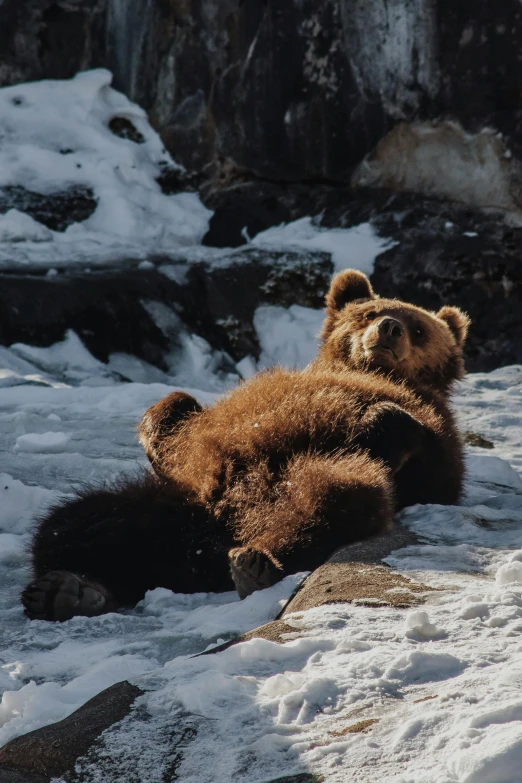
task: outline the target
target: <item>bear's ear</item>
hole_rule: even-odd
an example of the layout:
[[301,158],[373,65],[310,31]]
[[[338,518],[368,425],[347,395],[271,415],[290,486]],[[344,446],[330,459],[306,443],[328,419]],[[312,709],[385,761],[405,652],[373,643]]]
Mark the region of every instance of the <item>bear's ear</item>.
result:
[[340,273],[333,278],[330,288],[326,296],[326,305],[329,311],[339,311],[346,305],[354,300],[363,299],[374,299],[375,295],[369,280],[364,274],[356,270],[349,269]]
[[462,311],[459,308],[451,306],[445,306],[437,313],[437,317],[444,321],[449,327],[456,340],[458,346],[462,346],[466,339],[470,320],[468,316]]

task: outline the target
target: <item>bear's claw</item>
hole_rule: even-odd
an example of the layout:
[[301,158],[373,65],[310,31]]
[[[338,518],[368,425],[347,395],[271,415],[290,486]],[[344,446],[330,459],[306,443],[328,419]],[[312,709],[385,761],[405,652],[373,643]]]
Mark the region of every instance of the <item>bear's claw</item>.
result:
[[281,580],[283,573],[266,554],[258,550],[247,547],[239,547],[229,551],[229,561],[232,578],[239,596],[242,600],[255,591],[267,588]]
[[88,581],[73,573],[66,571],[51,571],[26,587],[21,596],[25,614],[30,619],[37,619],[63,622],[75,616],[96,616],[108,611],[108,594],[102,586]]

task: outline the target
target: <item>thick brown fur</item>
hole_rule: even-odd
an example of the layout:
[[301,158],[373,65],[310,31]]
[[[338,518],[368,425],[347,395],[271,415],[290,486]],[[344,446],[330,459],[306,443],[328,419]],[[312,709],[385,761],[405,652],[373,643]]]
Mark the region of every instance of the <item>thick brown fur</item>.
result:
[[[294,570],[315,568],[337,546],[375,533],[390,526],[394,509],[415,503],[456,503],[460,497],[463,475],[462,446],[448,402],[452,383],[463,375],[462,351],[469,319],[456,308],[444,307],[438,314],[395,300],[379,299],[364,274],[350,270],[335,277],[326,299],[326,317],[318,359],[301,372],[276,369],[259,374],[204,410],[189,396],[176,392],[148,409],[140,426],[140,438],[162,487],[175,487],[172,530],[192,517],[212,529],[211,538],[204,530],[191,534],[191,541],[222,541],[224,547],[235,547],[264,557],[279,577]],[[53,566],[49,517],[42,522],[37,537],[38,551],[45,550],[46,568],[67,569],[65,556]],[[225,582],[221,560],[212,560],[217,590]],[[92,553],[93,567],[82,566],[96,582],[108,582],[95,566],[96,554]],[[212,575],[205,572],[203,589],[211,589]],[[196,508],[198,513],[180,512],[180,503]],[[185,589],[199,589],[196,576]],[[40,575],[43,566],[35,560],[35,572]],[[184,553],[167,554],[176,562]],[[164,547],[170,535],[160,534]],[[150,523],[150,535],[156,535],[154,524]],[[203,508],[208,522],[201,522]]]

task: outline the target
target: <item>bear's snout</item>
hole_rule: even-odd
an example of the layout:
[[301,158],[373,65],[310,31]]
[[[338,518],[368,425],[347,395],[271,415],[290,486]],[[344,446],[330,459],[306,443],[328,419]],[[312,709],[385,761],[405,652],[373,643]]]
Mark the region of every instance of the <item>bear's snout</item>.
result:
[[363,339],[363,343],[366,356],[371,362],[372,366],[388,367],[404,359],[408,351],[408,342],[406,338],[407,330],[403,323],[395,317],[386,316],[378,320],[374,321],[366,331]]
[[381,339],[386,342],[390,340],[394,341],[402,337],[404,333],[404,329],[401,323],[396,318],[388,317],[381,320],[378,324],[378,332]]

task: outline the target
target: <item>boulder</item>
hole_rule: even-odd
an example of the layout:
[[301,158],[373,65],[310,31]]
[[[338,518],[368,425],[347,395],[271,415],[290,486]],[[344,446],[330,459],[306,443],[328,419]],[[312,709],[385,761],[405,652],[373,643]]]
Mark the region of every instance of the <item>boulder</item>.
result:
[[41,783],[72,770],[77,759],[87,753],[97,738],[111,725],[122,720],[130,711],[136,698],[143,693],[141,689],[125,681],[116,684],[103,691],[62,721],[28,733],[11,741],[0,750],[0,781],[7,783]]

